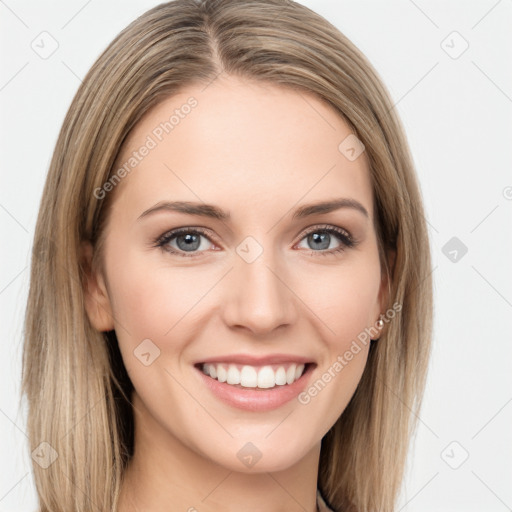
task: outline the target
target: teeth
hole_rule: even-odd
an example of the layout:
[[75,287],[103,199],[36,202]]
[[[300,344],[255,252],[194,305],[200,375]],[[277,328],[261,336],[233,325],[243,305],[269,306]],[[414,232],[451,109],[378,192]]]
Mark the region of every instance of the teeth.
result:
[[275,384],[278,385],[284,385],[287,383],[286,378],[286,372],[284,368],[285,367],[279,367],[275,374]]
[[219,365],[217,368],[217,380],[220,382],[226,382],[227,380],[227,372],[225,368],[223,366]]
[[262,388],[270,388],[275,387],[276,383],[276,377],[274,372],[270,366],[265,366],[260,369],[257,375],[257,387]]
[[[226,382],[233,385],[240,384],[241,380],[240,379],[240,373],[237,368],[233,365],[230,365],[227,372],[227,380]],[[209,365],[209,368],[215,367],[215,365]],[[210,370],[210,376],[212,376],[212,372]]]
[[244,387],[257,387],[258,383],[258,374],[255,368],[250,366],[243,366],[243,367],[240,373],[240,384]]
[[295,377],[295,372],[296,368],[295,365],[291,365],[288,369],[286,373],[286,378],[287,384],[290,384],[294,381]]
[[291,384],[301,377],[305,368],[304,364],[298,364],[293,363],[289,365],[275,366],[273,367],[269,365],[261,367],[255,367],[248,365],[238,366],[234,364],[205,364],[202,365],[202,372],[221,382],[225,382],[231,385],[241,385],[242,387],[267,389],[272,387]]

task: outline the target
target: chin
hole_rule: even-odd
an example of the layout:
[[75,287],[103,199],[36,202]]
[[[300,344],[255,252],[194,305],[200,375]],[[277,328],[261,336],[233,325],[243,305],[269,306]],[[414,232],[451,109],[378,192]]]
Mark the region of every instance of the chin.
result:
[[305,446],[298,447],[296,443],[287,442],[277,436],[274,440],[264,439],[266,433],[257,439],[253,436],[250,442],[251,436],[243,436],[247,441],[234,441],[228,446],[224,443],[224,451],[215,453],[205,453],[205,455],[217,464],[231,471],[249,474],[254,474],[284,471],[300,462],[311,451]]

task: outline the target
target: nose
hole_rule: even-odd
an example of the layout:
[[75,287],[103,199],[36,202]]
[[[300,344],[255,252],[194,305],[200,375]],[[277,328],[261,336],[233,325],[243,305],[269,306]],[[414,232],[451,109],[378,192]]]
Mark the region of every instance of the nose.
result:
[[288,272],[283,262],[277,262],[271,250],[265,250],[256,260],[249,263],[240,257],[236,256],[234,266],[225,284],[225,302],[223,310],[224,320],[230,328],[245,329],[256,335],[267,335],[273,331],[295,322],[297,315],[297,298],[287,281]]

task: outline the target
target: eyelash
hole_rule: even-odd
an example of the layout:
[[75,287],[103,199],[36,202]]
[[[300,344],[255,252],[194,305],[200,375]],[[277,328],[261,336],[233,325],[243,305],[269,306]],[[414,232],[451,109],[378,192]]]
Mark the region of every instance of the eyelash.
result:
[[[310,251],[310,255],[319,256],[325,256],[334,255],[357,245],[357,241],[346,231],[334,226],[327,225],[325,226],[316,226],[305,232],[299,242],[312,233],[321,232],[336,235],[341,243],[339,247],[330,250]],[[202,251],[194,253],[186,254],[186,252],[177,251],[172,248],[166,247],[169,242],[181,234],[188,234],[201,235],[208,239],[210,242],[214,243],[203,228],[179,228],[165,233],[153,241],[152,247],[158,247],[169,253],[184,257],[197,257]]]

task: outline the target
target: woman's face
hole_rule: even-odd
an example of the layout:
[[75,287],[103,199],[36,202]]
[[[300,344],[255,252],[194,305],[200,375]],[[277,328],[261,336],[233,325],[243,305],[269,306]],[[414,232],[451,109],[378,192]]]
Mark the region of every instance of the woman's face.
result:
[[[372,192],[366,155],[357,144],[345,122],[333,110],[312,95],[222,76],[208,86],[191,86],[155,107],[135,126],[117,163],[116,170],[127,164],[120,183],[113,186],[115,195],[107,226],[103,268],[89,288],[87,306],[90,319],[99,331],[115,329],[126,368],[135,388],[133,399],[137,428],[159,444],[159,449],[184,450],[235,471],[273,471],[286,469],[319,447],[320,441],[342,413],[356,389],[366,363],[369,343],[358,342],[358,335],[374,325],[383,309],[386,284],[382,279],[373,221]],[[214,362],[216,380],[201,371],[201,362]],[[340,208],[312,208],[314,204],[342,201]],[[293,379],[305,362],[305,373],[290,386]]]

